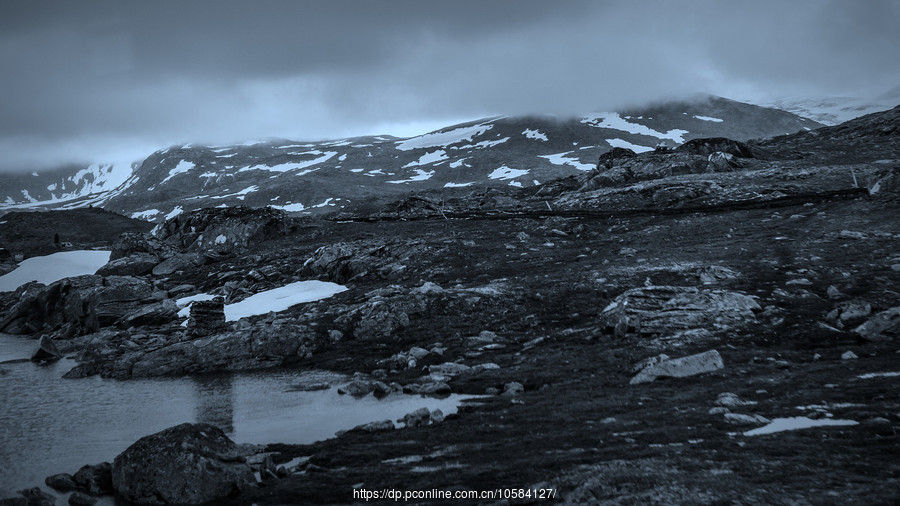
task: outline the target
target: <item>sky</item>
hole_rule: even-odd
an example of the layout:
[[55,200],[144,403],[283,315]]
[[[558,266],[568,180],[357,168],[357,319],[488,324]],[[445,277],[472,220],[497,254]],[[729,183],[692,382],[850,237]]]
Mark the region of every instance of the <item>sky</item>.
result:
[[750,0],[628,1],[572,0],[226,0],[80,1],[8,0],[0,1],[0,171],[30,171],[66,163],[122,162],[142,159],[159,148],[186,143],[223,144],[273,138],[316,140],[371,134],[414,135],[456,123],[489,116],[540,113],[575,115],[702,93],[758,103],[785,97],[878,95],[900,84],[900,0]]

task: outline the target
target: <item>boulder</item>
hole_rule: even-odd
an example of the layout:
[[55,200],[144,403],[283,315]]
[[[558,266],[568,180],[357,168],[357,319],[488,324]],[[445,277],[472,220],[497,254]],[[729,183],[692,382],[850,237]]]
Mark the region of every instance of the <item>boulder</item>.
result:
[[108,495],[112,494],[113,490],[111,478],[111,464],[106,462],[95,465],[86,465],[80,468],[78,472],[73,476],[73,480],[79,490],[93,496]]
[[52,362],[62,358],[62,354],[48,335],[42,335],[38,343],[38,347],[32,355],[31,360],[33,362],[41,363],[48,362]]
[[204,255],[197,253],[184,253],[182,254],[175,254],[152,268],[152,274],[156,276],[167,276],[179,271],[206,264],[207,259]]
[[648,286],[628,290],[616,298],[602,311],[600,317],[608,331],[612,331],[621,337],[630,332],[643,336],[666,336],[691,329],[723,330],[739,325],[756,321],[755,312],[762,310],[753,297],[734,291],[702,289],[691,287],[667,286]]
[[325,277],[329,280],[341,284],[346,282],[352,277],[368,271],[373,266],[371,261],[357,247],[342,243],[335,243],[318,248],[310,258],[306,260],[302,268],[301,275],[308,277]]
[[67,473],[61,473],[50,476],[45,479],[45,484],[50,487],[58,491],[68,491],[75,490],[77,486],[73,479],[73,476]]
[[35,487],[19,491],[19,493],[24,497],[28,506],[54,506],[56,503],[56,498],[52,495],[45,492],[38,487]]
[[117,377],[148,377],[259,369],[279,366],[296,359],[301,352],[305,354],[314,348],[316,340],[316,329],[294,322],[277,322],[270,323],[260,322],[242,329],[229,330],[192,340],[171,342],[157,349],[110,357],[98,357],[101,362],[95,364],[102,375]]
[[190,317],[188,323],[188,329],[192,336],[206,336],[223,330],[226,324],[226,319],[224,309],[224,298],[220,297],[216,297],[208,301],[194,301],[190,307]]
[[159,257],[168,257],[175,252],[170,247],[166,247],[161,241],[151,236],[138,233],[128,232],[120,235],[113,244],[111,248],[110,261],[116,260],[136,254],[147,254]]
[[71,506],[91,506],[97,503],[97,499],[91,496],[79,491],[75,491],[69,496],[68,503]]
[[710,350],[702,353],[679,358],[661,361],[645,368],[630,380],[631,385],[651,382],[660,377],[666,377],[681,378],[718,370],[724,368],[724,364],[720,355],[716,350]]
[[172,322],[176,317],[179,310],[175,301],[167,299],[157,303],[149,304],[133,312],[126,315],[119,320],[118,324],[123,327],[128,327],[146,325],[160,325]]
[[878,313],[854,329],[853,332],[863,338],[870,341],[883,341],[896,340],[900,335],[900,305]]
[[206,208],[191,212],[180,214],[168,220],[155,231],[154,237],[166,244],[184,251],[221,255],[244,249],[253,244],[285,234],[290,229],[286,212],[271,207],[259,208],[252,208],[245,206],[234,206],[221,208]]
[[359,425],[354,427],[348,431],[359,432],[366,432],[366,433],[395,430],[395,424],[390,420],[383,420]]
[[750,146],[742,142],[722,137],[715,137],[713,138],[700,138],[690,140],[675,148],[674,152],[705,156],[712,155],[716,153],[721,153],[730,155],[741,158],[754,158]]
[[422,407],[413,412],[407,414],[396,421],[403,423],[407,427],[417,427],[427,425],[431,423],[431,411],[426,407]]
[[150,273],[155,266],[160,263],[160,259],[156,255],[148,253],[133,253],[133,254],[110,261],[105,265],[97,270],[96,274],[102,276],[116,275],[135,276],[142,276]]
[[623,161],[636,157],[638,155],[632,150],[627,148],[615,147],[607,152],[600,155],[597,165],[597,170],[610,169]]
[[409,394],[431,395],[440,396],[448,395],[452,392],[449,386],[446,382],[438,381],[432,381],[424,383],[411,383],[403,386],[403,392]]
[[342,386],[338,387],[337,392],[342,395],[348,394],[354,397],[363,397],[367,395],[375,389],[374,383],[372,382],[359,379],[356,379]]
[[396,331],[409,325],[409,317],[403,305],[391,300],[375,298],[356,310],[353,315],[358,318],[353,333],[354,338],[364,340],[381,340],[393,337]]
[[199,504],[237,495],[241,488],[255,483],[253,472],[235,444],[217,427],[207,424],[193,424],[185,423],[142,438],[116,457],[112,465],[112,484],[118,497],[131,502],[182,504]]

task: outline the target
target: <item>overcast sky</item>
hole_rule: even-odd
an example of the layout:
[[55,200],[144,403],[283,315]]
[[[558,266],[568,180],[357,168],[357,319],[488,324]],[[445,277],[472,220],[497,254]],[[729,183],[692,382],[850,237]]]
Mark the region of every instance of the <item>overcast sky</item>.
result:
[[2,0],[0,12],[0,169],[30,170],[64,162],[117,161],[142,158],[154,150],[179,142],[224,143],[274,137],[309,140],[368,134],[408,135],[483,116],[535,112],[584,113],[699,92],[758,102],[786,96],[879,94],[900,84],[900,1],[744,1],[362,0],[58,1]]

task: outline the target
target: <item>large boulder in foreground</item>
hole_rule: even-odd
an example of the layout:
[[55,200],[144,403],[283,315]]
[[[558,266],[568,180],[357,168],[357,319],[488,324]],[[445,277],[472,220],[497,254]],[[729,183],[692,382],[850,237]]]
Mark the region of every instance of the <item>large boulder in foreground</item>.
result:
[[658,378],[682,378],[715,371],[724,368],[724,363],[719,353],[715,350],[710,350],[702,353],[674,359],[665,359],[649,365],[643,369],[629,381],[631,385],[651,382]]
[[119,498],[132,502],[144,504],[199,504],[237,495],[242,488],[255,482],[253,472],[233,442],[217,427],[207,424],[193,424],[185,423],[142,438],[116,457],[112,466],[112,484]]
[[616,334],[622,336],[630,332],[645,336],[659,336],[666,337],[689,330],[702,329],[710,331],[727,329],[742,324],[756,322],[755,312],[762,310],[753,297],[736,291],[702,289],[694,287],[664,286],[648,286],[628,290],[616,298],[601,313],[601,318],[608,329],[614,329]]

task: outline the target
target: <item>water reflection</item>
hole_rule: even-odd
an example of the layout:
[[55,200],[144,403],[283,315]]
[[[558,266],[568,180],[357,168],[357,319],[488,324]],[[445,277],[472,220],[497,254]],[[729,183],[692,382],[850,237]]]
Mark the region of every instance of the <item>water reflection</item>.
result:
[[[326,390],[304,391],[303,385],[327,383],[335,385],[347,380],[339,375],[296,371],[272,371],[186,378],[164,378],[121,381],[105,380],[96,376],[77,380],[64,380],[60,377],[74,365],[74,361],[64,359],[41,368],[29,362],[0,365],[4,372],[0,376],[0,498],[16,495],[16,490],[43,485],[44,477],[61,472],[73,473],[83,465],[109,461],[139,438],[184,422],[204,422],[219,426],[237,443],[265,444],[275,442],[304,444],[333,437],[335,432],[368,422],[387,419],[395,420],[419,408],[440,409],[446,414],[453,413],[463,397],[456,394],[444,400],[398,395],[379,400],[371,396],[360,399],[338,395],[336,386]],[[0,334],[0,360],[27,358],[36,346],[35,342]]]
[[194,411],[196,422],[207,423],[218,427],[230,434],[234,434],[234,377],[230,375],[210,375],[193,378],[197,396],[197,400]]

